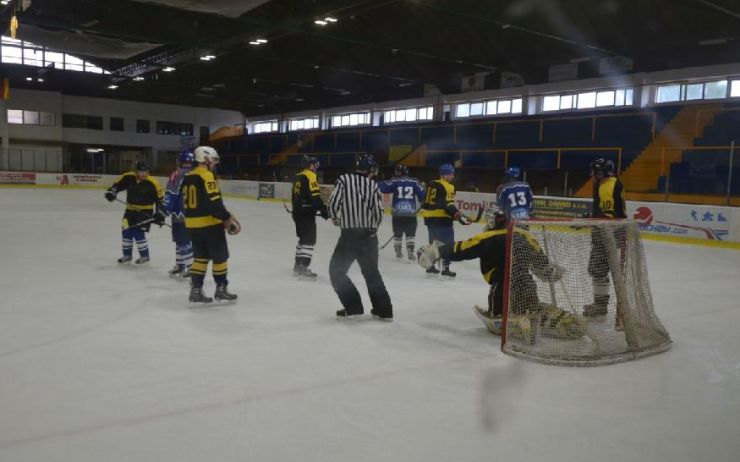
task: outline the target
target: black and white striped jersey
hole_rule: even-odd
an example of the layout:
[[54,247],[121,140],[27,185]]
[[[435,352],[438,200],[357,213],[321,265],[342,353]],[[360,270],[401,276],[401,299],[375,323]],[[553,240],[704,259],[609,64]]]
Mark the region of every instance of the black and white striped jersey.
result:
[[329,211],[332,218],[337,221],[342,229],[377,229],[383,219],[383,210],[382,197],[376,181],[362,174],[354,173],[349,173],[341,176],[337,179],[329,201]]

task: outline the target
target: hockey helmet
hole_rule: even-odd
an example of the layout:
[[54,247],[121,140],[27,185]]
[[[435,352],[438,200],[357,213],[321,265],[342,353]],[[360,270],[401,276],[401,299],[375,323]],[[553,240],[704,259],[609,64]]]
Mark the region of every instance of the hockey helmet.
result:
[[183,149],[180,153],[178,157],[178,162],[181,164],[189,163],[191,164],[193,163],[195,159],[194,154],[192,149],[188,148],[187,149]]
[[194,153],[195,162],[199,163],[203,163],[209,160],[216,163],[219,161],[219,156],[216,150],[209,146],[199,146],[195,148]]
[[440,176],[454,175],[455,171],[455,169],[453,165],[449,164],[444,164],[439,167],[439,172]]
[[409,172],[409,170],[407,166],[403,164],[397,164],[395,168],[395,175],[399,177],[408,176]]
[[135,165],[135,170],[138,171],[147,171],[147,173],[150,169],[149,165],[144,161],[137,161]]
[[377,171],[377,163],[373,155],[368,153],[362,153],[357,156],[355,163],[355,171],[359,173],[369,174],[369,173]]
[[593,172],[602,172],[605,177],[614,176],[615,167],[613,161],[605,158],[594,159],[590,164],[590,170]]
[[486,218],[487,228],[490,230],[498,229],[502,229],[506,227],[507,222],[507,218],[505,213],[498,205],[494,204],[486,211]]
[[302,162],[301,162],[303,167],[306,168],[310,167],[311,165],[315,165],[317,170],[319,168],[320,164],[319,160],[315,157],[307,155],[302,156]]
[[515,166],[510,166],[512,167],[507,168],[505,172],[505,176],[512,179],[519,179],[521,175],[521,170],[519,167]]

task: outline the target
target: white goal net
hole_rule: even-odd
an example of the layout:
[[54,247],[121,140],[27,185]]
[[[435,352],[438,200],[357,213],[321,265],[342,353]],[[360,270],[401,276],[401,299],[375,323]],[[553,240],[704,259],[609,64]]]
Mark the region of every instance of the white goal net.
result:
[[670,337],[654,312],[643,248],[637,223],[631,220],[533,220],[513,223],[509,230],[502,350],[506,353],[545,363],[569,365],[598,365],[625,361],[666,350],[671,344]]

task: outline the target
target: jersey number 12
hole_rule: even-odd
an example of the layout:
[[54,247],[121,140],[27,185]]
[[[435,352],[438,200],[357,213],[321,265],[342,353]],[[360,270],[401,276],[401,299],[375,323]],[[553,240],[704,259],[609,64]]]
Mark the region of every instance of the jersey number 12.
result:
[[403,199],[413,199],[414,197],[414,192],[413,187],[409,186],[404,187],[400,185],[397,189],[398,193],[398,198]]

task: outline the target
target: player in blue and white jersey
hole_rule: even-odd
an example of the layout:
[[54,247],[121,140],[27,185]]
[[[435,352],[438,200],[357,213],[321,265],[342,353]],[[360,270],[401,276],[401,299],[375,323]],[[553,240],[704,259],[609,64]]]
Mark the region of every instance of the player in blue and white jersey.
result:
[[182,200],[181,187],[186,174],[192,170],[194,161],[194,155],[192,149],[184,149],[180,154],[178,158],[178,167],[170,175],[165,194],[163,205],[166,211],[171,215],[172,233],[172,239],[176,247],[176,264],[169,273],[171,277],[177,277],[188,278],[193,259],[193,253],[191,241],[187,228],[185,226],[185,218]]
[[524,181],[520,181],[521,171],[519,167],[512,166],[506,169],[504,181],[497,189],[497,202],[499,206],[505,213],[507,220],[526,220],[530,218],[532,214],[533,204],[533,195],[530,185]]
[[418,222],[416,215],[420,205],[424,199],[424,191],[417,180],[408,176],[409,172],[407,165],[398,164],[395,169],[393,180],[378,183],[379,189],[383,193],[392,193],[392,222],[394,237],[394,248],[398,259],[403,258],[402,247],[403,234],[406,234],[406,245],[409,261],[415,260],[415,236]]

